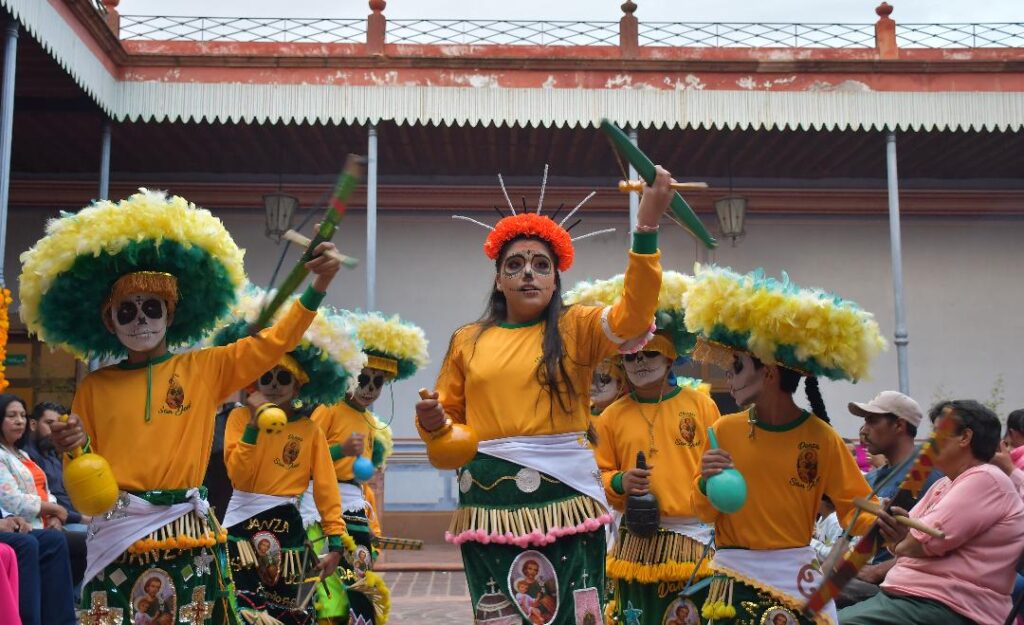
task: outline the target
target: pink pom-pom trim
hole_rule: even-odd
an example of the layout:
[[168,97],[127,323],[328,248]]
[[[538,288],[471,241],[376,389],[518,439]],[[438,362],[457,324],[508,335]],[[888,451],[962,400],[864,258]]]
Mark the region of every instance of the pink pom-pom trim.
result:
[[552,544],[560,538],[580,533],[592,532],[605,525],[610,524],[612,520],[610,515],[606,513],[596,518],[589,518],[575,526],[550,528],[547,532],[542,532],[539,528],[522,535],[515,535],[510,532],[501,533],[495,532],[489,533],[482,529],[469,530],[456,534],[445,532],[445,541],[452,544],[460,545],[466,542],[477,542],[483,544],[494,543],[504,545],[514,545],[524,549],[530,546],[543,546]]

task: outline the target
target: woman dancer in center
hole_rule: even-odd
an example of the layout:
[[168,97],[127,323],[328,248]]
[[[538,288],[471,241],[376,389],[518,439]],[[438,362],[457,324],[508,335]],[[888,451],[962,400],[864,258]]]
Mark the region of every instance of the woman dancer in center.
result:
[[[618,350],[631,345],[635,349],[651,336],[661,279],[660,254],[657,248],[657,226],[672,197],[670,173],[659,167],[654,185],[643,194],[625,278],[625,292],[620,302],[611,307],[561,306],[561,274],[571,266],[574,254],[571,237],[561,224],[537,212],[519,212],[502,218],[489,234],[483,249],[497,268],[487,310],[482,319],[454,332],[434,393],[416,405],[418,429],[425,440],[448,419],[471,426],[481,441],[478,455],[459,471],[460,504],[446,539],[460,545],[473,606],[479,610],[502,598],[517,607],[525,623],[569,625],[581,614],[599,620],[602,612],[606,540],[603,526],[610,520],[597,466],[585,435],[589,413],[589,389],[593,367]],[[512,598],[525,592],[528,596],[516,604]],[[522,604],[533,606],[527,614]]]

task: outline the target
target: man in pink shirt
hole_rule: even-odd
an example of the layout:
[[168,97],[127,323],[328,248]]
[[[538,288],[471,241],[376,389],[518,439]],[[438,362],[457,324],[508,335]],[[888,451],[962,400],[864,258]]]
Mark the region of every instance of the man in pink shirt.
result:
[[[990,464],[1000,442],[1001,425],[995,414],[975,401],[958,400],[942,405],[950,410],[942,417],[956,419],[956,432],[941,445],[934,464],[945,474],[910,511],[910,516],[944,531],[946,538],[938,539],[896,523],[892,516],[883,514],[878,521],[897,559],[875,597],[839,611],[841,625],[880,625],[890,623],[905,625],[955,625],[966,624],[999,625],[1011,610],[1010,595],[1015,578],[1015,569],[1024,541],[1024,504],[1014,484],[1002,470]],[[893,508],[893,514],[907,514],[902,509]]]

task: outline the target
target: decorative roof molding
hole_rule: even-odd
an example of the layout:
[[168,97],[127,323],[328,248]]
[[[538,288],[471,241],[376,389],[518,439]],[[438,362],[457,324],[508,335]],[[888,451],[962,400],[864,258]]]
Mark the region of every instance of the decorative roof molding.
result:
[[117,120],[148,121],[208,121],[226,123],[362,123],[389,120],[410,124],[554,126],[563,127],[593,126],[606,117],[620,126],[722,128],[956,130],[1019,130],[1024,124],[1024,93],[1009,91],[885,91],[836,88],[818,91],[774,91],[749,89],[549,88],[486,85],[478,87],[390,84],[373,85],[285,83],[276,81],[242,82],[229,73],[220,81],[202,82],[169,72],[159,80],[132,78],[132,70],[121,66],[125,49],[110,53],[106,33],[96,34],[95,24],[86,24],[66,0],[0,0],[0,4],[9,10],[107,114]]

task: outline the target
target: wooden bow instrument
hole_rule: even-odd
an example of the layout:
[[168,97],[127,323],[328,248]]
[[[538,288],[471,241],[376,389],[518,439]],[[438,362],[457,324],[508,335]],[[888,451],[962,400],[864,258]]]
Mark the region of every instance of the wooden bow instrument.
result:
[[[885,541],[876,523],[855,546],[844,554],[843,559],[829,571],[824,571],[824,579],[821,585],[810,597],[803,611],[807,617],[811,618],[825,607],[829,601],[839,596],[842,590],[875,555],[883,546]],[[884,509],[887,513],[894,505],[908,510],[920,494],[926,480],[935,467],[934,460],[937,453],[937,446],[955,432],[956,422],[948,410],[938,420],[928,441],[922,445],[912,465],[900,485],[897,493]]]
[[[601,121],[600,128],[608,137],[617,153],[621,153],[636,170],[640,177],[649,185],[653,185],[656,174],[655,165],[639,148],[632,143],[624,132],[606,119]],[[678,223],[686,229],[709,249],[717,248],[717,241],[708,231],[695,212],[676,190],[673,194],[670,205],[671,211]]]
[[[286,278],[271,301],[261,311],[253,326],[256,331],[268,326],[275,313],[298,288],[309,274],[305,264],[314,258],[314,251],[319,244],[332,238],[346,211],[348,198],[361,179],[365,164],[365,158],[355,155],[349,155],[342,172],[327,203],[326,214],[320,224],[317,232],[296,264]],[[352,266],[351,262],[341,261],[347,266]]]

